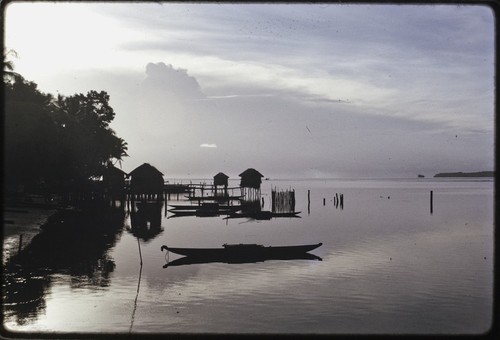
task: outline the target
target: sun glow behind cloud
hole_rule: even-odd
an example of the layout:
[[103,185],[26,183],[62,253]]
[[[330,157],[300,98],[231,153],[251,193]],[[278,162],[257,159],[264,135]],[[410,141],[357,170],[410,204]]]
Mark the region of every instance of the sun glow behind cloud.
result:
[[[16,65],[24,74],[37,75],[53,74],[55,69],[59,72],[74,72],[89,69],[109,68],[123,66],[131,67],[131,60],[123,57],[123,52],[116,49],[117,45],[135,37],[143,37],[140,33],[129,29],[124,25],[116,20],[99,14],[85,3],[11,3],[6,7],[5,16],[5,46],[17,51],[19,55]],[[37,63],[33,63],[29,60],[36,56]]]

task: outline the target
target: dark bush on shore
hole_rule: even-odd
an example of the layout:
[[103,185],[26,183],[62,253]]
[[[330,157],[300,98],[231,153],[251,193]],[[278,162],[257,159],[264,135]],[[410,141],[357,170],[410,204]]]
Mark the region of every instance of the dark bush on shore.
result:
[[[84,190],[93,179],[100,178],[107,163],[119,161],[126,155],[127,143],[116,135],[109,125],[115,117],[115,112],[109,104],[109,95],[104,91],[90,91],[86,94],[77,94],[66,97],[61,95],[55,96],[40,91],[36,83],[26,80],[17,73],[15,77],[4,78],[4,96],[5,100],[4,113],[4,189],[7,194],[20,193],[33,193],[45,195],[56,193]],[[4,69],[6,64],[4,56]]]

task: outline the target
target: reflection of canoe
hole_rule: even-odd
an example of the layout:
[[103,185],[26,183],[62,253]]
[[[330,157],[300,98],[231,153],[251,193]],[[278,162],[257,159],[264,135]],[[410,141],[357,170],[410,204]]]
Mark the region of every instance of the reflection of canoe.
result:
[[317,244],[286,246],[266,246],[255,244],[224,244],[222,248],[174,248],[163,245],[161,249],[181,255],[193,257],[199,257],[203,258],[210,257],[220,257],[224,258],[229,257],[268,257],[293,256],[298,254],[302,254],[320,247],[322,243]]
[[237,205],[220,205],[217,203],[212,204],[210,203],[203,203],[200,205],[168,205],[173,208],[169,211],[175,212],[180,211],[194,211],[202,209],[202,210],[221,211],[237,211],[241,209],[241,206]]
[[172,208],[172,210],[195,210],[199,208],[199,206],[197,205],[175,205],[169,204],[168,206]]
[[220,216],[220,214],[228,214],[229,212],[228,210],[227,212],[221,211],[213,211],[193,210],[181,210],[179,211],[171,209],[172,210],[167,210],[172,213],[171,217],[191,216],[204,217],[213,217]]
[[278,213],[274,213],[269,211],[262,211],[258,212],[251,212],[247,213],[243,212],[238,213],[236,212],[230,214],[226,219],[239,218],[250,218],[258,220],[268,220],[272,218],[281,217],[299,218],[301,217],[297,215],[301,213],[301,212]]
[[321,257],[305,252],[304,253],[292,254],[279,254],[268,256],[251,255],[243,256],[220,256],[216,255],[201,257],[186,256],[167,263],[162,268],[194,264],[217,263],[215,262],[233,264],[252,263],[263,262],[267,260],[317,260],[322,261]]

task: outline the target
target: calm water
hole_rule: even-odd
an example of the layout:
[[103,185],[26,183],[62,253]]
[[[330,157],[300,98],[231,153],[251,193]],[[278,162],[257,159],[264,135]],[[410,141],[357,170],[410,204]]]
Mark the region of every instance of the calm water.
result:
[[[4,288],[4,326],[11,331],[27,332],[196,333],[424,333],[480,333],[489,330],[492,319],[493,272],[494,184],[493,180],[416,180],[340,180],[264,181],[262,190],[265,211],[271,209],[270,186],[296,190],[296,208],[302,218],[277,218],[267,221],[240,219],[225,220],[221,217],[172,217],[163,208],[150,212],[150,229],[134,231],[129,213],[93,214],[82,219],[72,220],[38,235],[29,247],[7,267]],[[209,263],[163,268],[167,260],[159,248],[164,244],[174,247],[219,247],[225,243],[257,243],[267,245],[293,245],[320,242],[324,244],[312,252],[323,260],[278,260],[243,264]],[[344,193],[344,208],[334,207],[334,193]],[[431,189],[434,193],[434,207],[431,215],[429,199]],[[310,190],[310,208],[308,212],[307,190]],[[179,257],[171,253],[169,261]]]

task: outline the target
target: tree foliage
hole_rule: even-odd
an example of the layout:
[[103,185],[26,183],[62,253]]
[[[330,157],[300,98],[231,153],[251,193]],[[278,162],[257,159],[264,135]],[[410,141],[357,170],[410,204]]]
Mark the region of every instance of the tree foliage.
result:
[[100,177],[103,173],[104,168],[108,162],[121,161],[127,154],[127,143],[115,134],[110,125],[115,116],[115,112],[109,104],[109,95],[104,91],[90,91],[86,94],[77,94],[66,97],[60,95],[56,97],[40,92],[36,83],[27,81],[20,76],[4,80],[5,109],[4,124],[5,185],[7,189],[15,190],[21,186],[30,191],[40,191],[43,187],[47,191],[65,191],[82,189],[91,179]]
[[14,64],[12,60],[7,59],[9,55],[13,55],[13,56],[17,57],[17,53],[16,51],[11,49],[5,52],[4,50],[3,59],[3,69],[4,81],[9,81],[9,80],[21,77],[18,73],[14,72]]

